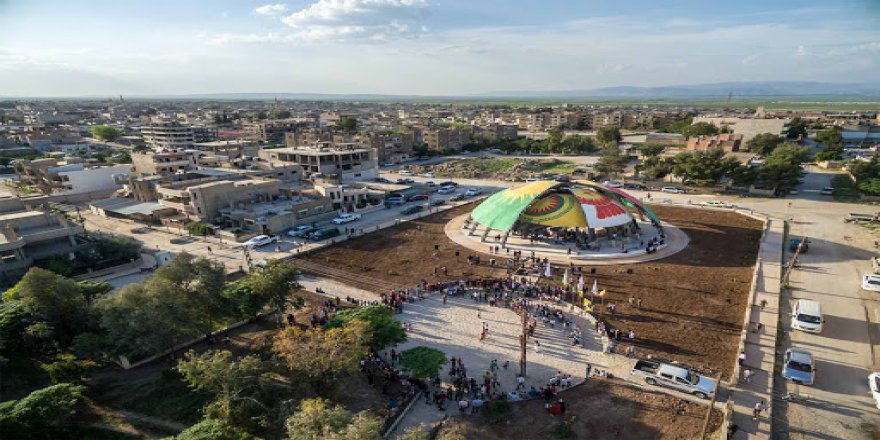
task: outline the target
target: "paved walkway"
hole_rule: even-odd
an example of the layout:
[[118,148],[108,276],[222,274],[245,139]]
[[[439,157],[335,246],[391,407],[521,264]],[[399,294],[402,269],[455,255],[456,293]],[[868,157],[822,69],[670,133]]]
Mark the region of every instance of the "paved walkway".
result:
[[[782,243],[784,231],[784,222],[779,219],[771,219],[760,249],[760,266],[757,273],[756,286],[752,304],[747,311],[749,328],[759,321],[764,327],[760,333],[753,333],[750,328],[743,330],[746,334],[745,347],[746,359],[742,368],[750,369],[755,373],[749,383],[740,382],[732,389],[733,413],[732,420],[739,428],[733,439],[769,439],[771,434],[773,373],[776,351],[776,340],[779,306],[781,273]],[[757,422],[752,419],[752,412],[755,404],[763,400],[769,409]],[[742,377],[739,367],[735,372],[734,377]],[[760,305],[762,301],[766,301],[766,306],[762,309]]]

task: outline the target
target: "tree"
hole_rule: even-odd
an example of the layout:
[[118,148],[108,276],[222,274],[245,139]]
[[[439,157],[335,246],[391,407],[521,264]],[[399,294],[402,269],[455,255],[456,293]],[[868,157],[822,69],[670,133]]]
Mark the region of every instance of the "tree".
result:
[[636,169],[640,174],[649,179],[656,179],[663,178],[671,172],[671,165],[670,161],[665,160],[657,156],[649,156],[643,160],[640,164],[636,165]]
[[832,128],[819,131],[816,135],[817,141],[824,145],[826,149],[834,149],[841,148],[843,140],[841,132],[836,129]]
[[727,175],[739,166],[738,160],[732,157],[726,157],[724,151],[720,149],[713,149],[706,151],[701,151],[680,153],[673,158],[671,170],[673,174],[683,178],[686,182],[690,181],[699,186],[710,186],[715,184],[723,177]]
[[318,398],[319,399],[307,399],[302,401],[297,412],[286,420],[286,427],[289,440],[378,440],[381,436],[382,420],[363,411],[353,416],[349,412],[339,405],[330,406],[326,400]]
[[792,119],[789,125],[789,129],[787,133],[787,139],[795,139],[806,138],[807,132],[806,123],[798,117]]
[[37,320],[34,317],[26,312],[22,303],[19,301],[10,301],[0,302],[0,355],[19,352],[25,348],[24,340],[21,337],[27,328]]
[[77,281],[76,283],[82,293],[85,297],[87,302],[90,304],[95,300],[112,291],[114,286],[108,282],[104,282],[89,280],[84,280],[82,281]]
[[41,365],[41,367],[49,376],[53,384],[69,383],[76,384],[81,384],[86,376],[88,370],[97,366],[95,362],[84,360],[78,360],[73,354],[61,354],[56,356],[54,361],[48,364]]
[[60,337],[62,344],[66,344],[77,334],[90,326],[87,300],[77,284],[72,280],[40,268],[31,268],[13,289],[12,299],[21,301],[24,312],[48,323]]
[[205,419],[181,432],[181,433],[169,439],[173,440],[257,440],[255,437],[233,425],[221,420],[209,418]]
[[770,154],[774,149],[784,141],[783,137],[770,133],[760,133],[745,143],[750,152],[760,154],[765,156]]
[[645,156],[650,157],[654,156],[658,156],[666,150],[666,146],[659,144],[646,144],[639,147],[638,146],[638,150]]
[[53,438],[47,434],[55,428],[68,416],[72,414],[75,407],[81,399],[86,387],[69,384],[58,384],[34,391],[20,400],[0,402],[0,438]]
[[597,139],[601,144],[606,145],[619,142],[622,140],[622,136],[618,127],[611,125],[607,125],[602,127],[598,130],[596,135]]
[[597,147],[593,137],[576,135],[565,138],[562,144],[562,152],[569,154],[582,154],[596,152]]
[[794,164],[798,165],[811,161],[810,150],[808,147],[802,147],[793,143],[787,142],[781,144],[766,158],[765,163],[768,164]]
[[113,141],[119,137],[121,133],[115,128],[111,126],[105,125],[97,125],[90,128],[90,130],[92,135],[96,138],[100,140],[107,141]]
[[[288,305],[291,304],[290,297],[291,292],[300,287],[296,280],[299,273],[296,267],[290,264],[278,262],[274,262],[257,272],[252,273],[245,281],[246,286],[262,303],[262,305],[268,304],[277,309],[282,313],[286,312]],[[298,303],[296,308],[301,307],[301,303]]]
[[843,159],[843,150],[834,148],[827,148],[815,154],[815,159],[820,162],[825,161],[838,161]]
[[862,181],[858,183],[858,189],[862,192],[874,196],[880,195],[880,178],[869,178],[869,179]]
[[719,133],[719,129],[713,124],[706,122],[697,122],[684,129],[683,134],[689,137],[696,136],[713,136]]
[[189,234],[199,236],[205,236],[211,234],[211,228],[207,225],[200,222],[194,221],[186,224],[186,228]]
[[411,372],[413,377],[422,378],[432,378],[436,376],[439,368],[447,362],[447,358],[443,352],[439,350],[423,346],[419,346],[404,351],[400,353],[400,363],[403,368]]
[[401,343],[406,341],[406,334],[400,322],[393,319],[393,314],[391,310],[383,306],[376,305],[337,311],[330,319],[325,328],[330,329],[343,327],[353,321],[361,321],[367,324],[369,338],[368,342],[370,346],[377,350],[387,346]]
[[353,133],[357,132],[358,126],[358,122],[356,118],[352,117],[343,117],[332,127],[337,130],[342,131],[349,133]]
[[564,133],[562,127],[555,127],[548,132],[547,141],[547,148],[548,152],[553,153],[557,153],[561,152],[564,137]]
[[198,354],[190,350],[178,364],[177,368],[190,388],[196,391],[208,392],[215,395],[216,399],[205,411],[209,418],[214,418],[233,425],[240,424],[256,414],[267,409],[266,405],[256,398],[265,382],[265,371],[259,358],[250,355],[236,360],[232,360],[232,352],[225,350],[214,350]]
[[329,329],[316,328],[304,330],[297,327],[289,327],[276,335],[273,341],[273,351],[286,367],[298,377],[302,377],[313,386],[316,392],[326,395],[333,391],[336,376],[355,373],[361,358],[367,353],[368,333],[368,325],[364,321],[354,320],[342,327]]
[[396,437],[396,440],[429,440],[429,436],[424,425],[420,424],[419,426],[412,426],[408,428],[400,435]]
[[288,110],[281,109],[277,109],[272,112],[272,118],[275,119],[286,119],[291,117],[292,113]]
[[625,168],[627,160],[621,155],[617,145],[608,145],[600,150],[600,156],[595,168],[602,173],[612,175],[622,172]]

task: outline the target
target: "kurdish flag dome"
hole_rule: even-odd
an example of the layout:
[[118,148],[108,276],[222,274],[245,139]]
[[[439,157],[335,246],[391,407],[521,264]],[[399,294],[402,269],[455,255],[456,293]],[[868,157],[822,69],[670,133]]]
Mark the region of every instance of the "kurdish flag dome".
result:
[[555,227],[606,228],[624,225],[633,221],[632,210],[638,211],[648,216],[654,224],[659,226],[660,222],[656,215],[632,196],[618,189],[610,188],[589,181],[578,181],[567,183],[546,180],[527,183],[506,189],[491,196],[474,209],[470,215],[473,220],[487,228],[503,231],[509,231],[519,222]]

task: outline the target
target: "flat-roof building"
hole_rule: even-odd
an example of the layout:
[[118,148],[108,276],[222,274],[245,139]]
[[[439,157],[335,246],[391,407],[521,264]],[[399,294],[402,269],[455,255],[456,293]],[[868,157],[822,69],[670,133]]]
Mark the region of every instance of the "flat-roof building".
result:
[[308,147],[292,147],[260,150],[258,154],[260,158],[267,161],[271,164],[297,164],[302,166],[306,177],[317,174],[325,176],[337,176],[342,180],[371,179],[378,176],[378,163],[376,150],[363,148],[353,143],[316,142]]

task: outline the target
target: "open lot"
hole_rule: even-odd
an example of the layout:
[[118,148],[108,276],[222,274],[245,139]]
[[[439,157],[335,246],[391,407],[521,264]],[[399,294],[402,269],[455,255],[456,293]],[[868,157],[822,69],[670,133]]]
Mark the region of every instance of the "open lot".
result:
[[[566,412],[568,417],[573,417],[571,426],[572,438],[585,439],[690,439],[699,438],[706,411],[705,406],[685,401],[656,392],[646,391],[611,380],[595,379],[583,385],[566,392],[563,396],[567,404]],[[450,427],[457,426],[467,439],[539,439],[554,438],[553,431],[562,421],[562,417],[554,417],[545,410],[543,398],[510,404],[512,411],[506,422],[490,424],[483,417],[471,416],[456,419]],[[714,409],[709,428],[711,433],[721,425],[721,412]]]
[[[727,376],[731,373],[762,227],[761,221],[730,212],[657,206],[656,211],[661,218],[681,228],[692,240],[687,249],[669,258],[644,264],[597,267],[595,275],[588,276],[588,285],[597,278],[600,289],[607,289],[606,305],[613,302],[619,304],[615,317],[602,313],[602,317],[617,327],[635,331],[639,350],[664,358],[681,361],[698,368],[722,372]],[[486,266],[472,266],[465,261],[469,251],[462,250],[445,236],[443,229],[446,222],[473,207],[469,205],[386,229],[309,254],[306,258],[316,263],[401,285],[414,285],[421,280],[458,279],[462,277],[503,276],[503,270]],[[643,299],[642,308],[638,310],[628,304],[630,296]]]

